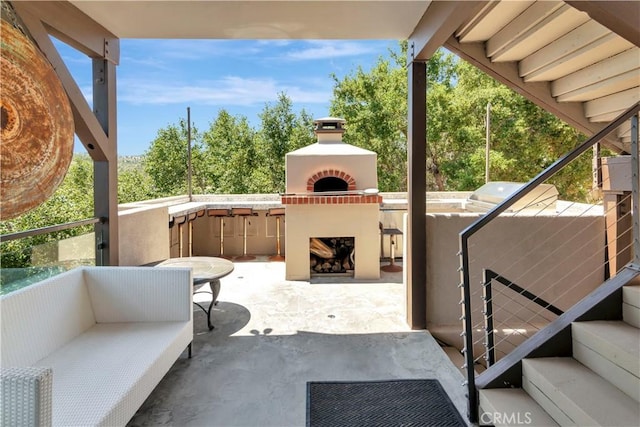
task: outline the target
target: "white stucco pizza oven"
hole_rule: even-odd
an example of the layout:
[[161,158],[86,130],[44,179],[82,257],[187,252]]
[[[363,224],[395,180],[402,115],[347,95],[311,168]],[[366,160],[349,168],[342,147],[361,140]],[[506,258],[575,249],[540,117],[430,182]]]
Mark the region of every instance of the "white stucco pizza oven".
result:
[[379,278],[379,207],[381,200],[377,190],[377,153],[342,142],[345,120],[338,118],[327,117],[314,121],[318,142],[286,154],[286,192],[282,197],[282,202],[286,207],[285,241],[286,249],[286,280],[309,280],[311,275],[332,274],[342,274],[361,279]]

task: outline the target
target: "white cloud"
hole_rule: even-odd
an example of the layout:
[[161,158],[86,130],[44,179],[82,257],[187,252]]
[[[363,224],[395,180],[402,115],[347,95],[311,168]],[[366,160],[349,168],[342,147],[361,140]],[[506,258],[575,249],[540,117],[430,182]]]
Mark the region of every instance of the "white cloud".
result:
[[291,60],[324,60],[332,58],[355,56],[374,53],[379,50],[374,45],[362,43],[346,41],[336,41],[318,40],[305,42],[308,46],[298,50],[291,50],[285,54],[285,58]]
[[279,82],[271,78],[244,78],[233,76],[228,76],[220,79],[190,83],[186,83],[132,79],[120,79],[118,89],[118,101],[136,105],[162,105],[190,103],[204,105],[235,106],[246,106],[257,105],[276,100],[279,93],[284,92],[290,97],[293,102],[312,103],[326,103],[331,98],[331,87],[291,85],[285,82]]
[[147,57],[123,56],[120,63],[126,66],[146,67],[147,68],[159,70],[169,70],[170,68],[165,62],[155,57],[145,56]]
[[256,41],[258,45],[259,46],[278,47],[282,47],[287,46],[293,43],[293,41],[292,40],[284,39],[271,39],[267,40],[258,40]]

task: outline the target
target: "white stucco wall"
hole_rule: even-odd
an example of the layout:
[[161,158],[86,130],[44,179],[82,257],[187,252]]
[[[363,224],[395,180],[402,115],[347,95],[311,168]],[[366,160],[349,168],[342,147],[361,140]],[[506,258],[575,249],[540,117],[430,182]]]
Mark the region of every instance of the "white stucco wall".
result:
[[[502,216],[470,239],[471,279],[474,320],[482,323],[482,287],[480,286],[483,268],[489,268],[560,308],[566,310],[604,281],[604,216],[565,217],[525,216]],[[427,324],[430,331],[451,345],[461,348],[463,339],[458,335],[462,330],[459,282],[459,233],[477,218],[477,214],[427,214],[427,260],[426,264],[427,282]],[[496,319],[496,327],[507,328],[527,327],[521,319],[527,319],[531,324],[544,323],[555,316],[546,313],[541,317],[534,314],[541,309],[534,305],[534,311],[521,307],[532,303],[507,289],[504,296],[495,295]],[[508,305],[513,312],[518,311],[517,315],[508,320],[509,315],[499,307]],[[493,289],[500,290],[506,289],[497,285]],[[511,322],[505,327],[501,321]]]
[[312,155],[295,155],[290,153],[286,155],[286,193],[303,193],[307,192],[307,182],[315,173],[331,169],[340,171],[350,175],[356,182],[356,189],[361,190],[372,188],[377,188],[377,157],[375,153],[367,154],[350,154],[340,155],[334,154]]

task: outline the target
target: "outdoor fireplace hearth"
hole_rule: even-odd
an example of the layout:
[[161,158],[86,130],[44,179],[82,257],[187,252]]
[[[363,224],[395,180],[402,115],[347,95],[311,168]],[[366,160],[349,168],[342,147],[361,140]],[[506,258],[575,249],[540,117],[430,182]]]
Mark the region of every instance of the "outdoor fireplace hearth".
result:
[[334,237],[332,238],[311,238],[309,243],[310,249],[310,273],[312,276],[317,275],[339,275],[352,276],[354,272],[355,262],[355,239],[352,237]]
[[[286,261],[286,280],[309,280],[312,275],[328,274],[347,275],[359,279],[375,279],[380,277],[379,252],[379,207],[382,200],[377,189],[377,153],[342,142],[345,120],[329,117],[314,121],[318,142],[286,154],[286,190],[281,199],[285,206],[286,216],[285,246],[287,250]],[[351,247],[347,257],[341,254]]]

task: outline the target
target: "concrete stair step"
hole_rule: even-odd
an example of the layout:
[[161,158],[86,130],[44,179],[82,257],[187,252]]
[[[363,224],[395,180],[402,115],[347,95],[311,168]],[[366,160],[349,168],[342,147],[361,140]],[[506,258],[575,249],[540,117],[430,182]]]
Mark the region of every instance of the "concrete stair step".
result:
[[640,402],[640,329],[621,321],[590,321],[572,323],[573,357],[593,371],[610,382],[635,400]]
[[558,425],[545,411],[538,403],[522,389],[488,389],[479,391],[480,412],[479,413],[479,425],[495,425],[496,427],[525,425],[530,426],[556,426]]
[[522,360],[523,382],[523,387],[550,416],[560,425],[601,426],[637,426],[640,419],[640,404],[609,382],[573,358],[538,358]]
[[623,318],[625,322],[638,328],[640,328],[640,285],[627,285],[623,287]]

